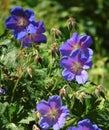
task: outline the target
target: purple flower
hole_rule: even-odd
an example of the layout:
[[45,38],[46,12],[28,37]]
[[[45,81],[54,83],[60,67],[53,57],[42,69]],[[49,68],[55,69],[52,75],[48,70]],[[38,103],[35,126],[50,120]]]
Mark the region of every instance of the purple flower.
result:
[[5,90],[1,88],[0,89],[0,94],[6,95],[5,94]]
[[89,69],[91,67],[92,63],[91,59],[86,57],[82,52],[77,50],[78,51],[76,51],[70,54],[72,55],[68,56],[64,56],[63,58],[61,58],[60,62],[60,66],[65,69],[63,71],[62,73],[63,77],[68,81],[70,81],[74,79],[75,78],[78,83],[78,84],[82,84],[85,83],[88,78],[88,73],[87,75],[86,69]]
[[71,127],[67,129],[70,130],[102,130],[99,128],[98,127],[95,123],[94,126],[89,119],[85,119],[83,120],[78,122],[78,127]]
[[62,106],[62,101],[60,97],[56,95],[52,96],[48,99],[48,101],[43,100],[39,102],[37,106],[36,107],[36,108],[41,115],[40,123],[40,127],[43,129],[50,129],[48,128],[53,127],[54,130],[58,130],[63,127],[64,123],[65,123],[65,119],[69,116],[69,111],[66,106]]
[[36,26],[36,22],[34,18],[34,12],[30,9],[26,9],[25,11],[19,6],[17,6],[13,8],[10,13],[11,13],[11,16],[10,16],[6,19],[5,24],[7,28],[14,31],[14,37],[19,40],[20,39],[26,35],[28,33],[26,32],[31,33],[35,33],[36,29],[36,28],[33,27]]
[[42,43],[40,42],[46,43],[47,41],[47,39],[45,35],[41,33],[44,33],[45,32],[44,23],[42,21],[38,21],[35,27],[35,32],[33,33],[27,33],[24,37],[20,39],[20,41],[23,47],[30,47],[33,42],[36,43]]
[[76,33],[73,33],[72,37],[65,42],[60,48],[61,49],[59,49],[61,54],[63,55],[61,56],[68,56],[73,52],[78,49],[79,50],[83,51],[83,52],[85,55],[86,56],[91,58],[93,54],[93,53],[92,49],[89,48],[92,43],[92,40],[90,36],[86,35],[80,36]]

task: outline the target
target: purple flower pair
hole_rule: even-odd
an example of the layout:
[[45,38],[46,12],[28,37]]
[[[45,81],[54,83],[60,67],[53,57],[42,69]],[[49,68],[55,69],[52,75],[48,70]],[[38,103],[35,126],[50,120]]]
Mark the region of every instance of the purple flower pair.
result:
[[32,42],[39,43],[44,42],[42,43],[46,43],[47,40],[45,35],[41,34],[45,32],[45,30],[44,25],[42,21],[36,21],[35,19],[34,12],[30,9],[23,10],[20,6],[17,6],[15,7],[11,10],[11,16],[10,16],[6,19],[5,24],[8,29],[13,30],[14,36],[17,40],[21,41],[21,42],[24,48],[25,47],[30,47]]
[[77,79],[76,80],[78,84],[82,84],[86,82],[88,78],[88,74],[86,70],[90,68],[92,66],[92,62],[91,60],[93,53],[92,49],[91,49],[88,47],[92,44],[92,40],[90,36],[86,35],[80,36],[76,33],[73,33],[72,37],[59,48],[60,52],[62,55],[63,56],[60,61],[60,66],[64,69],[62,73],[63,77],[68,81],[72,81],[73,79]]
[[47,130],[51,127],[53,127],[54,130],[58,130],[63,127],[65,123],[65,119],[69,117],[69,111],[67,107],[66,106],[62,106],[62,101],[60,97],[56,95],[49,97],[48,101],[43,100],[41,101],[37,104],[36,109],[41,115],[40,122],[40,127],[45,130]]
[[99,128],[98,127],[96,124],[92,124],[90,120],[89,119],[85,119],[83,120],[78,122],[78,127],[74,127],[74,126],[67,129],[70,130],[102,130]]

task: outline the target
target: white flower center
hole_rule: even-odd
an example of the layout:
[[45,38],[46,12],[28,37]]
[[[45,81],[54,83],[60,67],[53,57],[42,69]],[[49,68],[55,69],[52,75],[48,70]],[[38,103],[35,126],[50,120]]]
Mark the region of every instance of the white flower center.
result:
[[73,64],[71,68],[71,70],[75,72],[76,74],[80,73],[80,72],[82,69],[81,63],[77,62],[73,62],[72,64]]
[[18,21],[18,26],[26,26],[28,22],[27,21],[26,19],[22,17],[22,19],[21,17]]

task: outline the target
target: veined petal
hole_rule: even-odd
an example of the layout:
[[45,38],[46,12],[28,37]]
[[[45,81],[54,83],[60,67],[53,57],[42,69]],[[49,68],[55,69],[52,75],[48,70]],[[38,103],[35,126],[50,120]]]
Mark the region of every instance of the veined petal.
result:
[[37,104],[36,108],[39,112],[40,113],[43,115],[47,115],[45,114],[49,113],[50,109],[50,106],[47,101],[43,100],[41,101]]
[[14,36],[17,40],[21,40],[22,38],[26,36],[27,32],[25,30],[23,31],[19,31],[15,30],[14,32]]
[[23,7],[18,6],[14,7],[11,11],[11,14],[17,16],[24,16],[24,12],[22,8]]
[[49,119],[51,118],[49,118],[45,116],[46,117],[41,117],[40,122],[40,127],[44,129],[44,130],[48,130],[53,124],[53,121]]
[[91,59],[93,55],[93,50],[89,48],[85,48],[84,50],[83,48],[83,51],[86,57]]
[[64,126],[65,122],[65,118],[64,118],[60,116],[58,119],[58,121],[53,125],[53,129],[56,130],[58,130]]
[[73,33],[72,37],[66,42],[70,43],[68,44],[72,46],[76,44],[77,44],[78,39],[79,37],[78,33]]
[[16,29],[17,25],[17,21],[11,16],[7,18],[5,22],[5,24],[8,29],[13,29],[11,30]]
[[30,18],[34,16],[34,12],[30,9],[27,9],[24,11],[28,19],[29,18]]
[[37,25],[37,28],[36,33],[39,34],[46,32],[45,31],[44,25],[43,21],[38,21],[36,27]]
[[71,57],[65,56],[61,58],[60,61],[60,65],[63,69],[64,68],[70,69],[72,67],[72,63],[73,59],[69,58]]
[[69,130],[80,130],[76,127],[71,127],[69,128],[67,129]]
[[62,56],[69,56],[72,51],[72,48],[67,42],[61,46],[59,50]]
[[36,43],[46,43],[47,41],[47,39],[45,35],[41,34],[34,34],[33,37],[33,41]]
[[78,83],[79,84],[83,84],[87,81],[88,77],[88,73],[84,70],[82,70],[80,75],[76,75],[76,80]]
[[36,28],[33,24],[29,24],[27,27],[27,33],[32,34],[36,32]]
[[49,102],[50,107],[56,109],[61,107],[62,105],[62,101],[60,97],[56,95],[53,96],[51,96],[48,100],[48,104]]
[[71,81],[74,79],[75,75],[76,74],[74,74],[68,70],[66,69],[64,69],[62,73],[62,76],[66,79],[64,80]]
[[81,45],[83,46],[81,47],[86,47],[84,48],[89,47],[90,47],[90,46],[92,43],[93,42],[91,37],[90,36],[86,36],[88,37],[83,41]]
[[61,109],[62,113],[61,116],[65,118],[68,118],[70,114],[68,108],[66,106],[62,106]]

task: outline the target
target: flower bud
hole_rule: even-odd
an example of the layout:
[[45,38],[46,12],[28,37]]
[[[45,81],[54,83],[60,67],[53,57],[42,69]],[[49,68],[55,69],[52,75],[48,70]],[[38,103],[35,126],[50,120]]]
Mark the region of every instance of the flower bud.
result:
[[42,66],[42,60],[39,54],[37,54],[35,58],[36,64],[40,63]]
[[54,38],[61,38],[62,36],[62,35],[61,31],[55,28],[52,28],[51,31],[52,35],[53,33]]
[[32,78],[33,70],[31,67],[27,67],[27,71],[31,78]]
[[85,93],[83,92],[82,91],[79,95],[79,99],[82,104],[83,102],[83,100],[85,96]]
[[49,52],[50,55],[51,53],[52,57],[55,57],[57,53],[58,57],[60,55],[59,50],[57,46],[57,43],[53,43],[51,48]]
[[76,21],[75,18],[71,17],[67,20],[67,24],[69,31],[73,31],[71,30],[75,29],[76,25]]
[[64,87],[60,89],[59,95],[62,96],[66,96],[67,94],[65,88]]
[[33,130],[41,130],[37,127],[38,126],[34,124],[33,126]]

